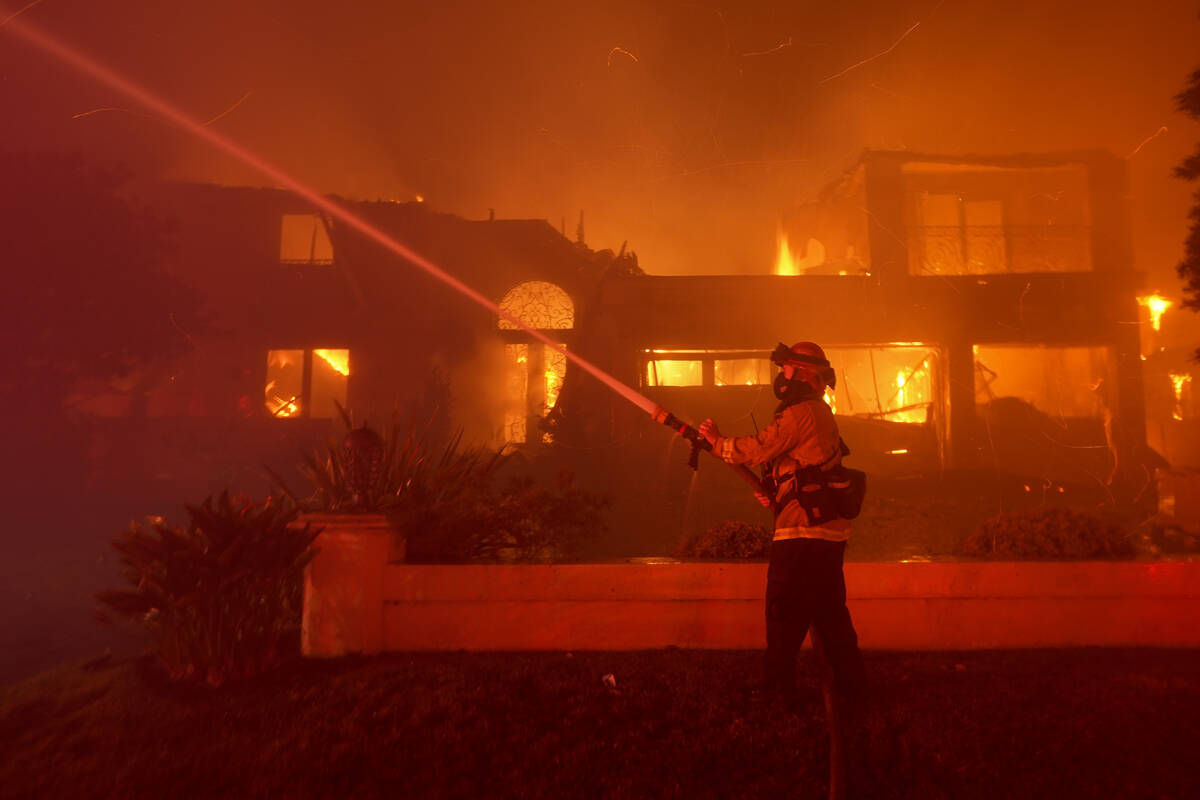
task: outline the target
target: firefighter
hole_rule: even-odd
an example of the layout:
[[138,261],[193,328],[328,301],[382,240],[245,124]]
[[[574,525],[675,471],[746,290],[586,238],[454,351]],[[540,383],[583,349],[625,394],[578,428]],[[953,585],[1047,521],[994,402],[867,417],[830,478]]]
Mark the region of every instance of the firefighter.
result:
[[765,492],[755,494],[760,503],[776,510],[766,590],[767,645],[765,659],[765,690],[791,704],[796,700],[796,658],[811,624],[816,630],[833,673],[835,689],[844,697],[857,698],[864,686],[864,668],[847,605],[842,560],[851,531],[850,520],[829,510],[836,499],[826,485],[828,476],[847,472],[839,467],[843,453],[847,453],[831,409],[823,400],[825,386],[835,386],[835,375],[821,348],[812,342],[799,342],[790,348],[780,343],[771,360],[782,368],[772,387],[779,402],[773,422],[756,436],[724,437],[710,418],[699,426],[700,434],[713,446],[713,454],[730,463],[766,467]]

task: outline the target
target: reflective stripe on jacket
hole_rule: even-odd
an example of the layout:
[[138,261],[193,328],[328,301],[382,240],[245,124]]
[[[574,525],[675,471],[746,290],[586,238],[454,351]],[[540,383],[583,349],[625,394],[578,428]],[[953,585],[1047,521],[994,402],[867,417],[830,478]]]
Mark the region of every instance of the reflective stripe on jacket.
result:
[[[713,453],[727,462],[755,466],[770,463],[777,487],[775,501],[779,501],[786,490],[791,475],[799,468],[815,465],[825,465],[827,469],[840,463],[840,458],[833,458],[840,448],[840,437],[833,412],[821,398],[817,397],[790,406],[777,415],[773,421],[756,436],[734,437],[719,437],[714,444]],[[806,515],[797,500],[792,500],[776,514],[774,539],[813,538],[845,542],[850,536],[851,528],[849,520],[837,519],[820,526],[808,526]]]

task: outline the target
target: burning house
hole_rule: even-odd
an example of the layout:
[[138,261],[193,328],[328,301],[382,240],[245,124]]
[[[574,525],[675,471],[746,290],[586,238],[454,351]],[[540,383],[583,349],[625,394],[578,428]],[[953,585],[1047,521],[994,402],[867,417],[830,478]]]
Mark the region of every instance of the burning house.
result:
[[1136,298],[1140,277],[1133,269],[1120,160],[1101,154],[966,159],[894,153],[869,153],[794,225],[809,242],[803,257],[790,258],[785,238],[776,275],[699,277],[649,276],[607,282],[594,314],[614,351],[638,354],[615,365],[619,374],[686,413],[771,419],[770,372],[763,357],[777,340],[813,339],[825,345],[839,377],[827,399],[869,470],[884,473],[994,467],[1021,474],[1081,482],[1102,476],[1145,446]]
[[[784,221],[775,275],[647,276],[630,253],[593,252],[542,221],[471,221],[432,212],[421,202],[352,203],[357,212],[550,337],[686,419],[717,418],[727,433],[746,434],[770,422],[775,403],[768,354],[778,341],[815,340],[823,344],[837,372],[837,388],[826,394],[858,466],[880,478],[985,471],[1010,477],[1019,494],[1076,493],[1117,503],[1150,502],[1155,458],[1146,445],[1137,302],[1140,275],[1133,270],[1122,161],[1101,153],[965,158],[870,151],[812,204]],[[684,466],[686,445],[538,341],[281,191],[173,184],[150,191],[156,204],[178,217],[176,272],[208,299],[216,336],[196,346],[194,358],[148,390],[147,416],[175,420],[208,458],[178,458],[198,488],[247,478],[263,462],[286,463],[301,445],[333,430],[336,403],[382,423],[396,405],[416,402],[437,370],[450,381],[443,403],[470,440],[546,454],[579,470],[590,485],[618,496],[613,549],[661,553],[686,529],[756,513],[736,479],[711,466],[694,476]],[[95,404],[108,417],[128,416],[119,397]]]

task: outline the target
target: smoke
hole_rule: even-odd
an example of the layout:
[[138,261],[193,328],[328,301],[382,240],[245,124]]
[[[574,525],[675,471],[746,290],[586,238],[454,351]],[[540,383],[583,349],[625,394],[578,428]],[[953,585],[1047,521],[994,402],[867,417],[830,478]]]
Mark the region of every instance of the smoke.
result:
[[[654,273],[764,273],[772,266],[777,224],[871,148],[957,153],[1101,149],[1128,155],[1139,266],[1169,281],[1184,233],[1190,194],[1169,172],[1199,136],[1173,109],[1172,98],[1195,65],[1196,17],[1193,3],[1171,0],[1135,10],[1126,2],[1011,3],[859,0],[822,6],[777,2],[643,4],[638,2],[497,4],[468,2],[337,5],[305,0],[86,3],[66,0],[27,11],[29,20],[151,85],[200,119],[210,119],[251,94],[213,125],[323,191],[364,198],[427,199],[433,208],[481,219],[494,207],[498,216],[544,218],[573,230],[580,210],[586,210],[589,245],[617,249],[625,240]],[[0,97],[7,119],[0,146],[85,150],[167,177],[253,184],[261,179],[132,110],[75,115],[120,103],[11,42],[0,54]],[[1164,125],[1168,130],[1133,151]]]

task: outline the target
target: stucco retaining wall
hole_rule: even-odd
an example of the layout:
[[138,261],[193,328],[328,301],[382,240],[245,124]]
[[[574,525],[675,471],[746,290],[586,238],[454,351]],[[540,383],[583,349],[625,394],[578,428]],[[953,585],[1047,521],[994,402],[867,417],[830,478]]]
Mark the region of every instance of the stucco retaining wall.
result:
[[[327,550],[315,561],[306,589],[304,649],[308,655],[327,656],[384,650],[531,650],[636,649],[672,646],[696,648],[760,648],[764,640],[763,600],[766,564],[707,563],[519,565],[409,565],[341,558],[354,575],[320,568],[320,562],[334,563],[338,554]],[[864,649],[962,649],[1121,645],[1200,647],[1200,563],[1019,562],[1011,563],[849,563],[845,566],[849,605]],[[347,585],[355,587],[353,613],[329,619],[333,604],[318,601],[323,594],[344,592]]]

